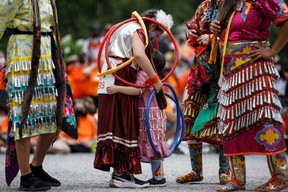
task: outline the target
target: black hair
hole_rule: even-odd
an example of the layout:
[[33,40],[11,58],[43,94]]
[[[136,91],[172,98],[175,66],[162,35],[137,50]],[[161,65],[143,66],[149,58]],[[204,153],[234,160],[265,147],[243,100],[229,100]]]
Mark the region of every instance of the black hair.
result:
[[139,15],[141,15],[141,17],[156,18],[156,15],[158,10],[156,9],[151,9],[147,10],[143,12]]
[[[146,17],[154,19],[156,18],[156,15],[158,10],[156,9],[150,9],[148,10],[147,10],[141,13],[140,16],[142,17]],[[145,25],[147,29],[148,31],[149,29],[149,25],[150,21],[144,21]]]
[[103,30],[103,28],[100,24],[96,23],[94,24],[92,24],[89,28],[89,29],[92,34],[92,35],[97,36],[101,34]]
[[82,52],[78,54],[78,59],[80,63],[81,64],[85,64],[85,58],[86,54]]
[[0,102],[0,110],[4,110],[7,115],[9,111],[8,102],[9,98],[8,97],[8,92],[7,94],[6,90],[0,90],[0,99],[1,97]]
[[161,72],[164,68],[166,63],[166,59],[164,55],[165,54],[163,54],[159,51],[155,49],[154,50],[152,56],[154,66],[156,70],[156,71],[158,74],[161,73]]

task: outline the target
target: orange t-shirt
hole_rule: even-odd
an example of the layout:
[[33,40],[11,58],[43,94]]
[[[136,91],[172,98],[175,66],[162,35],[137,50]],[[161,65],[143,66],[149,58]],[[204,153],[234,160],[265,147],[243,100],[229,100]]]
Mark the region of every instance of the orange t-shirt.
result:
[[69,80],[73,94],[73,97],[74,99],[83,98],[87,96],[89,96],[90,78],[90,77],[84,74],[83,71],[85,68],[85,66],[74,66],[69,69]]
[[89,92],[90,96],[97,96],[98,86],[100,78],[97,75],[98,71],[99,70],[95,69],[91,71],[90,78]]
[[68,70],[67,68],[68,74],[68,79],[70,83],[72,91],[73,91],[73,98],[76,99],[83,98],[89,96],[97,96],[98,87],[99,79],[101,78],[97,77],[98,70],[97,69],[93,69],[88,77],[84,72],[84,71],[87,66],[69,66]]
[[[179,91],[181,94],[183,98],[183,95],[183,94],[186,86],[188,82],[188,78],[190,71],[191,70],[189,70],[185,71],[185,72],[182,76],[179,83]],[[178,98],[181,99],[182,99],[182,98]]]
[[[177,95],[178,99],[181,99],[182,94],[181,93],[179,87],[180,89],[179,85],[179,81],[178,78],[174,75],[173,74],[167,78],[165,82],[170,85],[171,85],[173,89],[174,89]],[[167,92],[171,90],[168,89],[168,87],[164,87],[163,90],[163,91]]]
[[6,116],[2,121],[1,123],[0,121],[0,129],[1,133],[6,134],[7,134],[8,130],[8,116]]
[[3,80],[4,72],[3,70],[0,70],[0,90],[6,90],[6,84]]
[[[77,140],[80,141],[86,140],[90,140],[94,139],[97,135],[97,126],[95,120],[92,115],[88,114],[84,117],[81,116],[77,118],[77,122],[78,138]],[[61,132],[60,135],[61,136],[68,138],[70,138],[68,135],[63,132]]]

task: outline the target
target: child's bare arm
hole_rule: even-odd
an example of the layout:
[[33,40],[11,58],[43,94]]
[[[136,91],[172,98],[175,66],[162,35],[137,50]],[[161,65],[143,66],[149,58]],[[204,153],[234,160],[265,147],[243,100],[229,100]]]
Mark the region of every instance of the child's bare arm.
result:
[[124,86],[112,85],[108,87],[107,86],[107,91],[111,96],[111,94],[120,93],[124,94],[129,95],[137,96],[141,94],[141,90],[139,88],[128,86]]

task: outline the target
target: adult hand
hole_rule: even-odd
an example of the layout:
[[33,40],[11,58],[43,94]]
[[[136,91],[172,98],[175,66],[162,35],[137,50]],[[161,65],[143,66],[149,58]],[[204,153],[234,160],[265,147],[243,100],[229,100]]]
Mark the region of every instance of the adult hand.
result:
[[274,52],[272,51],[270,47],[264,47],[266,48],[259,46],[258,45],[258,49],[252,50],[249,54],[250,57],[254,59],[252,60],[257,60],[261,58],[268,59],[273,58],[271,57],[275,56]]
[[152,84],[154,85],[154,89],[155,88],[157,93],[162,89],[163,83],[161,81],[157,81],[159,82]]
[[208,45],[209,43],[209,34],[204,34],[200,36],[199,36],[196,40],[198,44],[203,45]]
[[221,32],[221,28],[220,23],[218,20],[213,20],[210,25],[210,31],[214,34],[219,34]]
[[114,94],[118,92],[117,87],[118,86],[112,85],[106,88],[107,93],[111,95]]
[[198,37],[197,32],[195,29],[187,29],[186,32],[186,36],[188,39],[197,38]]

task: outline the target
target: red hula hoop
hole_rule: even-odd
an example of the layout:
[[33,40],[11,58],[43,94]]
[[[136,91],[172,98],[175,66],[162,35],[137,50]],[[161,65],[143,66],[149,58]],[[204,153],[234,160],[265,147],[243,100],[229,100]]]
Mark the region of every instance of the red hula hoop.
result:
[[[103,50],[104,44],[105,46],[105,57],[108,67],[108,69],[112,69],[111,64],[109,60],[108,51],[108,43],[105,41],[109,42],[113,33],[123,25],[129,22],[136,21],[137,21],[137,18],[132,18],[121,22],[113,26],[107,33],[104,37],[103,40],[99,49],[97,61],[99,71],[101,71],[101,58]],[[179,50],[178,45],[174,37],[170,31],[163,25],[157,21],[151,18],[143,17],[141,18],[144,20],[149,21],[161,27],[169,36],[175,48],[174,62],[172,67],[168,74],[162,79],[160,80],[163,82],[172,74],[177,65],[179,56]],[[125,84],[131,86],[139,88],[143,88],[150,87],[147,85],[138,85],[134,83],[129,82],[119,77],[116,73],[112,73],[115,77],[116,79]],[[157,50],[158,48],[159,50],[159,44],[154,41]]]
[[159,49],[159,44],[157,38],[155,38],[153,39],[155,47],[159,52],[160,47]]

